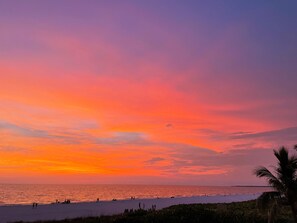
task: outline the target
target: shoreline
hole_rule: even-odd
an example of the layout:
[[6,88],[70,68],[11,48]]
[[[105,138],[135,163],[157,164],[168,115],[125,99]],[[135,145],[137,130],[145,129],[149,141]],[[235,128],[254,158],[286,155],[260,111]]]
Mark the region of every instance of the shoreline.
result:
[[227,203],[245,201],[257,199],[261,194],[238,194],[236,195],[226,195],[204,196],[185,197],[144,199],[135,199],[111,201],[87,202],[64,204],[60,203],[48,204],[40,204],[34,208],[30,205],[16,205],[0,206],[0,217],[1,215],[0,223],[5,223],[9,222],[22,221],[30,222],[42,220],[61,220],[82,217],[94,217],[96,216],[122,214],[126,209],[139,209],[140,206],[143,209],[150,209],[154,204],[157,210],[165,208],[173,205],[184,204],[192,204],[199,203],[203,204],[210,203]]
[[[202,195],[184,196],[178,195],[170,197],[134,197],[134,199],[130,198],[119,199],[111,200],[105,200],[103,199],[98,201],[94,200],[73,201],[69,199],[70,203],[66,204],[75,204],[94,203],[99,203],[120,201],[141,200],[145,201],[146,200],[150,200],[169,199],[173,199],[173,198],[177,199],[184,198],[211,197],[215,197],[220,196],[224,197],[233,196],[258,195],[262,193],[263,192],[259,193],[255,193],[235,194],[208,194]],[[14,204],[10,203],[1,203],[0,201],[0,208],[2,207],[6,207],[25,206],[30,206],[32,207],[33,202],[27,203],[18,203]],[[64,203],[67,199],[64,201],[59,201],[58,203],[54,202],[46,203],[38,203],[38,206],[51,205],[57,205],[61,204],[62,205],[67,205]]]

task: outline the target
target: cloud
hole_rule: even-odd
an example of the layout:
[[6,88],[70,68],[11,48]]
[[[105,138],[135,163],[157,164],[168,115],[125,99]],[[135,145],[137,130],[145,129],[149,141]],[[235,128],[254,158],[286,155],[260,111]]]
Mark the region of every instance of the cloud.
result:
[[[21,136],[32,138],[50,139],[59,143],[70,144],[80,144],[83,142],[88,142],[89,144],[100,145],[116,146],[117,149],[122,146],[130,145],[133,146],[139,146],[143,149],[147,147],[146,152],[150,152],[150,148],[154,148],[154,153],[158,155],[144,161],[145,165],[156,165],[161,161],[168,161],[167,170],[174,169],[177,171],[178,169],[193,166],[215,167],[238,166],[251,165],[251,159],[254,162],[258,160],[260,164],[268,160],[264,157],[270,156],[271,150],[259,147],[255,149],[256,144],[250,143],[235,144],[225,152],[218,152],[210,149],[183,143],[174,143],[151,140],[146,134],[137,132],[114,132],[109,136],[100,137],[83,131],[73,131],[69,130],[57,131],[49,131],[20,126],[12,123],[2,121],[0,124],[0,131],[8,131]],[[297,127],[257,133],[239,132],[229,134],[228,137],[234,140],[240,139],[275,138],[296,139],[297,133]],[[17,151],[17,147],[5,147],[5,150]],[[202,131],[216,133],[218,132],[208,130],[206,131]],[[162,150],[158,150],[157,148],[162,148]]]
[[147,141],[147,137],[144,133],[132,132],[115,132],[111,133],[111,136],[106,136],[102,137],[90,134],[85,131],[89,128],[94,128],[95,126],[93,124],[85,123],[78,129],[76,128],[68,129],[52,128],[46,130],[42,130],[33,128],[20,126],[12,123],[1,121],[0,124],[0,131],[7,131],[18,136],[26,137],[31,138],[48,139],[54,141],[58,143],[67,144],[81,144],[84,142],[86,142],[97,145],[111,145],[115,146],[128,145],[137,145],[146,146],[154,144],[148,140]]
[[297,143],[297,127],[290,127],[286,128],[280,129],[258,132],[252,131],[245,131],[227,132],[219,131],[211,129],[195,129],[199,137],[207,139],[218,142],[223,142],[227,146],[222,145],[224,149],[229,150],[235,148],[241,148],[248,147],[250,148],[255,147],[262,148],[265,144],[265,148],[268,148],[272,146],[291,145]]
[[132,132],[114,132],[111,137],[94,137],[92,141],[96,144],[105,145],[130,145],[144,145],[142,146],[153,144],[147,140],[146,139],[146,135],[142,133]]
[[255,147],[255,143],[243,143],[239,144],[233,144],[232,147],[234,149],[239,149],[254,148]]
[[0,122],[0,130],[8,130],[17,134],[29,137],[45,138],[49,137],[49,134],[45,131],[32,129],[19,126],[11,123],[5,122]]
[[31,151],[31,149],[29,148],[20,147],[12,146],[0,146],[0,150],[1,152],[14,153],[27,153]]
[[164,160],[166,160],[164,158],[160,157],[154,157],[150,159],[145,161],[146,164],[152,165]]
[[196,129],[193,131],[199,135],[199,137],[207,138],[211,138],[209,139],[216,141],[222,140],[226,137],[226,133],[221,131],[216,130],[208,128],[198,128],[200,129]]
[[253,132],[247,132],[241,131],[239,132],[234,132],[230,134],[235,135],[241,135],[246,134],[250,134]]
[[20,126],[9,122],[1,121],[0,124],[0,131],[5,131],[13,134],[17,136],[27,137],[30,138],[49,139],[54,141],[58,141],[59,143],[68,144],[80,144],[78,135],[72,132],[62,131],[52,131],[55,133],[52,133],[48,130],[43,130],[27,127]]
[[269,165],[274,163],[274,157],[271,149],[263,148],[256,148],[249,144],[243,144],[234,149],[228,150],[224,152],[218,152],[205,148],[182,144],[171,145],[167,144],[168,149],[166,154],[159,153],[163,156],[157,156],[145,161],[144,164],[148,165],[152,168],[154,167],[160,170],[164,175],[212,175],[231,174],[237,173],[240,168],[245,173],[248,179],[252,177],[252,170],[258,165]]
[[217,175],[226,174],[228,171],[228,169],[223,169],[220,167],[214,167],[196,166],[187,166],[179,169],[179,174],[190,175]]
[[[258,165],[269,165],[274,163],[273,150],[262,147],[257,147],[256,143],[243,143],[233,144],[230,148],[223,152],[219,152],[211,149],[183,143],[178,143],[154,140],[149,137],[149,135],[139,132],[113,132],[101,137],[82,130],[68,130],[66,129],[53,131],[56,129],[46,130],[36,129],[25,126],[25,127],[11,123],[2,121],[0,124],[0,131],[8,131],[25,137],[47,139],[59,144],[63,143],[70,144],[75,142],[80,143],[85,151],[91,152],[90,147],[94,146],[92,151],[108,151],[104,159],[109,159],[115,154],[125,151],[119,160],[110,162],[106,167],[119,171],[127,168],[133,172],[134,168],[138,169],[145,168],[153,173],[157,172],[159,176],[167,176],[186,177],[195,176],[199,179],[209,175],[221,177],[222,175],[235,176],[240,173],[245,174],[248,178],[252,178],[252,170]],[[260,137],[275,137],[289,132],[294,135],[296,128],[289,128],[282,130],[272,131],[257,133],[239,132],[226,134],[222,133],[226,137],[242,137],[247,137],[252,139]],[[5,152],[26,153],[26,149],[10,146],[1,146],[0,151]],[[76,164],[71,164],[71,169],[67,169],[67,163],[62,167],[63,171],[77,171]],[[130,160],[129,165],[122,164],[122,160]],[[49,165],[47,165],[47,168],[55,172]],[[90,170],[87,164],[85,169]],[[91,146],[85,147],[86,143]],[[207,130],[206,132],[216,132]],[[118,158],[111,158],[116,160]]]
[[241,132],[243,133],[234,134],[230,136],[230,139],[254,139],[258,138],[267,139],[279,139],[292,141],[293,140],[297,140],[297,127],[289,127],[291,128],[287,128],[269,131],[254,133],[249,133]]
[[202,154],[197,151],[196,153],[185,150],[178,152],[180,153],[176,153],[171,157],[175,160],[174,165],[177,166],[188,165],[188,164],[192,165],[205,166],[239,166],[250,165],[258,161],[259,163],[263,162],[272,154],[272,150],[266,149],[251,149],[247,148],[247,149],[239,149],[230,150],[226,152],[218,152],[206,153]]

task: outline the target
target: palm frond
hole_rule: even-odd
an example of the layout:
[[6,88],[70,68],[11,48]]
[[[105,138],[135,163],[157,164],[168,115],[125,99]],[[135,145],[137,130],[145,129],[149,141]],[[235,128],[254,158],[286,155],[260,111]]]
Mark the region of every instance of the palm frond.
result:
[[282,147],[278,150],[274,150],[274,154],[278,160],[279,161],[279,165],[287,165],[289,159],[288,150],[284,147]]
[[262,167],[259,167],[254,170],[254,174],[258,177],[262,178],[262,177],[266,178],[266,179],[271,186],[275,188],[275,189],[279,191],[284,192],[284,186],[280,180],[275,176],[265,167],[261,166]]
[[297,167],[297,156],[295,155],[294,155],[289,158],[289,162],[292,166],[292,167],[296,169]]
[[278,160],[279,160],[278,167],[276,168],[275,169],[277,176],[276,176],[282,183],[287,188],[295,188],[297,183],[296,181],[297,163],[297,157],[293,156],[289,157],[289,155],[288,151],[285,147],[281,147],[278,151],[274,150],[274,153]]

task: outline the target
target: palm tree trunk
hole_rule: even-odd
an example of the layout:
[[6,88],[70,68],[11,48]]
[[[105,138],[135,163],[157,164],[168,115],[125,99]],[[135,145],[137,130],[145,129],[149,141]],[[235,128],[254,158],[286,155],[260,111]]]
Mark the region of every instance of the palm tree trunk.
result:
[[296,204],[297,206],[296,202],[292,202],[294,203],[291,203],[291,206],[290,204],[292,212],[295,222],[296,223],[297,223],[297,208]]

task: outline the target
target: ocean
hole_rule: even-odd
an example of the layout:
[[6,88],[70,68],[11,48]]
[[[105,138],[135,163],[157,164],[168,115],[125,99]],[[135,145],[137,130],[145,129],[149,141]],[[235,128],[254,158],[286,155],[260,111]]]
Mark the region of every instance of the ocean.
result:
[[34,202],[41,204],[47,204],[56,202],[56,200],[62,202],[69,199],[72,202],[89,202],[96,201],[98,197],[100,201],[116,199],[119,200],[135,198],[154,198],[183,197],[187,197],[203,195],[220,195],[243,194],[255,194],[267,191],[271,191],[272,189],[268,187],[242,187],[220,186],[196,186],[152,185],[42,185],[0,184],[0,205],[27,204],[31,204]]

